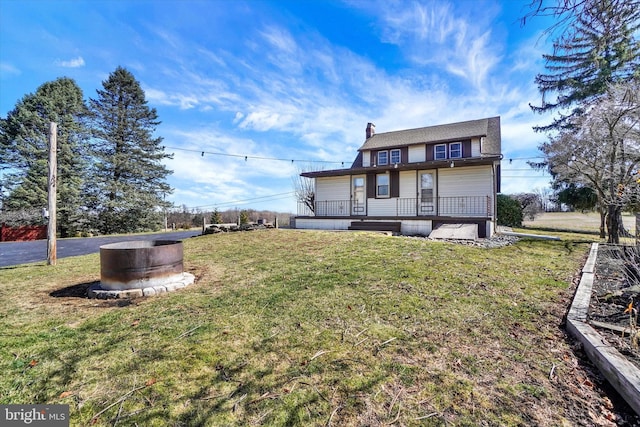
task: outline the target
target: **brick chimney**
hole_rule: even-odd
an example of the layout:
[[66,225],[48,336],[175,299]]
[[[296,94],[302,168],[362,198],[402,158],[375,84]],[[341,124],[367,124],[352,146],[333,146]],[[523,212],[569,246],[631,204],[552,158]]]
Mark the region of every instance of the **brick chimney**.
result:
[[369,123],[367,124],[366,133],[366,139],[368,139],[374,135],[375,135],[375,126],[373,123]]

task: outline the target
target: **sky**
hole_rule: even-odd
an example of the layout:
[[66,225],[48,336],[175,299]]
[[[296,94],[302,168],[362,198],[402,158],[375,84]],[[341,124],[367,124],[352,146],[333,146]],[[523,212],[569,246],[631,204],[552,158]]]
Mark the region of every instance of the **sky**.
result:
[[523,27],[519,19],[528,12],[529,0],[356,0],[274,0],[180,0],[80,0],[68,1],[0,0],[0,116],[5,117],[22,97],[36,91],[41,84],[65,76],[74,79],[88,99],[96,99],[103,82],[119,65],[129,70],[140,83],[150,107],[156,108],[161,123],[154,131],[173,158],[166,161],[173,193],[166,197],[176,205],[199,210],[253,209],[295,213],[294,179],[301,171],[350,167],[364,141],[367,122],[375,123],[377,133],[498,116],[502,125],[502,193],[509,194],[535,191],[549,186],[549,175],[532,169],[525,162],[540,160],[537,148],[547,137],[532,130],[532,126],[550,123],[551,117],[532,113],[529,104],[539,105],[542,99],[534,82],[535,75],[544,71],[543,53],[551,53],[551,41],[542,32],[553,23],[547,18],[528,19]]

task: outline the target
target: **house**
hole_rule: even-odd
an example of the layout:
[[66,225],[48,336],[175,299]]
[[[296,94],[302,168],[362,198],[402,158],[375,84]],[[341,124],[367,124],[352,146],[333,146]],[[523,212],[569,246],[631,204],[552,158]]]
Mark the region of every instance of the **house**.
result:
[[366,129],[366,138],[350,168],[343,169],[305,172],[300,175],[315,180],[315,192],[313,204],[299,203],[294,227],[302,229],[372,229],[393,231],[408,235],[428,235],[442,224],[473,224],[477,226],[477,237],[493,236],[496,222],[496,195],[500,190],[501,135],[500,116],[476,120],[375,134],[375,126],[370,122]]

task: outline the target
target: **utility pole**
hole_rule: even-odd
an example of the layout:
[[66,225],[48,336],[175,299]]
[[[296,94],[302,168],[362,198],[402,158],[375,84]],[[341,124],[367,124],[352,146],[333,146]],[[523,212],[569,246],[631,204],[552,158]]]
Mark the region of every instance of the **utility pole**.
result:
[[48,189],[48,208],[49,216],[47,232],[47,238],[48,242],[47,251],[47,265],[56,265],[57,258],[56,237],[56,233],[57,223],[56,219],[57,185],[57,124],[51,121],[49,129],[49,158]]

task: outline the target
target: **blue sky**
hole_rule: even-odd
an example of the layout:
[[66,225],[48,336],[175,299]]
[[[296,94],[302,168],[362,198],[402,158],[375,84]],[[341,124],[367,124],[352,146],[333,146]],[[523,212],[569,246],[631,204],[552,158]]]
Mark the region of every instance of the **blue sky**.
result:
[[526,166],[526,160],[540,155],[536,148],[546,137],[531,130],[533,125],[549,123],[550,117],[533,114],[528,104],[541,102],[533,77],[544,70],[543,53],[550,53],[550,41],[540,34],[551,22],[537,17],[521,27],[519,18],[526,13],[529,0],[457,0],[381,1],[261,0],[48,1],[0,0],[0,115],[4,117],[24,95],[34,92],[39,85],[62,76],[73,78],[84,91],[85,98],[95,98],[102,81],[120,65],[131,71],[144,89],[150,106],[156,108],[162,123],[156,131],[175,158],[167,161],[173,193],[168,199],[179,205],[206,210],[236,208],[268,209],[296,213],[292,179],[302,170],[349,167],[364,139],[367,122],[374,122],[377,133],[494,116],[502,116],[503,193],[528,192],[548,186],[549,177]]

